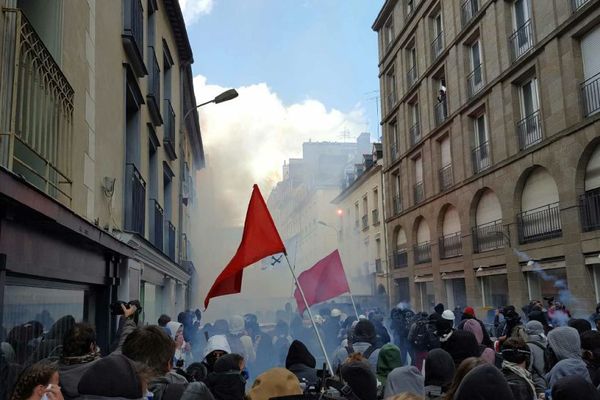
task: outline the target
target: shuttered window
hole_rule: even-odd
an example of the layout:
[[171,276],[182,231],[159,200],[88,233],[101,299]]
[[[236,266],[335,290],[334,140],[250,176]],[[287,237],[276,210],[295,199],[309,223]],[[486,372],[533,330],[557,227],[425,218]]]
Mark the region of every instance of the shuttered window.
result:
[[480,199],[477,206],[476,215],[476,225],[482,225],[496,221],[502,219],[502,213],[500,203],[498,198],[494,192],[490,190],[486,190],[483,194]]
[[545,169],[538,168],[530,174],[526,181],[522,196],[522,211],[532,210],[549,204],[557,203],[559,200],[557,185],[551,175]]

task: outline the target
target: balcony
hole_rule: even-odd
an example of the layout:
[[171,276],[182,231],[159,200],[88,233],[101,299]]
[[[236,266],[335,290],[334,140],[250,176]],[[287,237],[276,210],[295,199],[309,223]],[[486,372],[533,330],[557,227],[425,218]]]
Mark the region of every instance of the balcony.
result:
[[368,215],[364,214],[361,219],[362,223],[362,229],[365,230],[369,228],[368,219]]
[[130,163],[126,163],[126,170],[125,203],[125,229],[131,232],[135,232],[144,238],[145,232],[145,225],[146,211],[145,207],[146,201],[146,184],[140,173],[134,164]]
[[393,209],[394,215],[399,215],[402,210],[402,204],[400,195],[397,195],[393,197]]
[[462,28],[464,29],[477,13],[479,9],[479,4],[478,0],[467,0],[462,3],[461,8],[461,16]]
[[572,8],[573,13],[577,12],[581,8],[585,5],[591,1],[589,0],[571,0]]
[[453,234],[443,236],[439,238],[440,259],[446,259],[461,256],[462,254],[462,239],[461,234],[462,233],[458,232]]
[[502,248],[504,247],[504,230],[502,226],[502,220],[497,220],[492,222],[476,226],[472,230],[473,244],[475,254]]
[[561,224],[560,211],[558,203],[554,203],[545,206],[519,213],[517,219],[519,238],[519,243],[524,244],[554,238],[562,236],[562,229]]
[[412,68],[409,69],[407,73],[407,87],[410,88],[416,83],[417,79],[417,70],[416,65],[413,65]]
[[437,104],[435,104],[434,108],[435,126],[438,127],[444,123],[448,117],[448,104],[447,97],[444,96],[444,97],[439,100]]
[[160,109],[160,100],[161,96],[160,91],[160,67],[153,47],[148,47],[148,63],[150,70],[148,80],[148,84],[147,103],[150,116],[154,125],[159,127],[163,122]]
[[432,42],[431,45],[431,61],[432,63],[436,61],[442,53],[444,49],[444,33],[445,32],[441,31],[440,32]]
[[490,155],[489,142],[486,141],[482,144],[476,148],[472,149],[472,154],[473,174],[477,174],[490,167]]
[[151,210],[150,241],[158,250],[162,252],[163,250],[164,235],[163,230],[164,212],[162,208],[155,199],[151,199],[150,204]]
[[373,211],[372,209],[372,223],[373,225],[377,225],[380,223],[379,216],[379,211],[378,209],[374,209]]
[[190,244],[186,233],[182,233],[181,235],[181,239],[180,258],[181,262],[187,261],[191,261],[190,252]]
[[383,274],[384,272],[382,267],[382,263],[380,258],[376,259],[375,260],[375,270],[377,274]]
[[453,172],[452,163],[450,163],[440,169],[439,171],[440,191],[444,191],[450,188],[453,184]]
[[123,30],[122,37],[124,47],[134,71],[138,77],[144,76],[148,73],[144,64],[143,51],[143,45],[144,41],[143,32],[144,27],[143,22],[144,17],[142,4],[141,0],[124,0],[123,3],[124,8],[123,13]]
[[509,38],[509,45],[511,56],[511,61],[514,62],[515,61],[524,55],[532,48],[534,44],[534,40],[533,27],[531,19],[530,19],[517,29]]
[[467,77],[467,94],[469,99],[473,97],[482,89],[484,85],[483,74],[483,64],[481,64],[476,67],[473,70]]
[[424,194],[424,184],[421,180],[421,182],[416,183],[413,188],[414,190],[414,203],[415,205],[421,203],[424,199],[425,195]]
[[387,96],[387,112],[389,113],[393,109],[397,102],[397,96],[395,90],[392,90]]
[[584,232],[588,232],[600,229],[600,188],[596,188],[581,195],[579,200],[580,204],[580,213],[582,228]]
[[524,150],[542,141],[542,128],[540,114],[539,110],[524,118],[517,123],[517,132],[519,143],[520,150]]
[[581,91],[582,101],[584,110],[584,117],[588,117],[600,111],[600,73],[599,73],[588,79],[581,84]]
[[175,113],[172,106],[170,100],[164,100],[164,109],[165,115],[164,134],[163,143],[165,147],[165,150],[172,161],[177,158],[176,152],[175,135]]
[[414,147],[421,139],[420,128],[420,124],[417,122],[410,127],[409,131],[410,143],[411,147]]
[[431,246],[429,242],[425,242],[427,243],[418,244],[414,246],[414,256],[415,264],[422,264],[431,262]]
[[167,240],[167,255],[172,261],[177,262],[176,257],[175,248],[176,250],[176,229],[174,225],[169,221],[168,223]]
[[398,269],[407,267],[408,265],[408,253],[406,249],[398,249],[393,252],[392,257],[393,261],[392,262],[394,269]]
[[4,9],[4,58],[1,58],[0,86],[5,89],[0,100],[0,166],[8,169],[21,176],[31,184],[66,206],[71,206],[72,196],[72,158],[74,91],[62,71],[25,15],[19,9]]

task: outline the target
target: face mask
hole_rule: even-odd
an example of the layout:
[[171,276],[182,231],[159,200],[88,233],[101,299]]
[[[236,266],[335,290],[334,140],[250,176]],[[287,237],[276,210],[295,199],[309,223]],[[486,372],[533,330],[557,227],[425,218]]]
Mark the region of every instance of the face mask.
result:
[[42,395],[41,400],[49,400],[47,395],[46,393]]

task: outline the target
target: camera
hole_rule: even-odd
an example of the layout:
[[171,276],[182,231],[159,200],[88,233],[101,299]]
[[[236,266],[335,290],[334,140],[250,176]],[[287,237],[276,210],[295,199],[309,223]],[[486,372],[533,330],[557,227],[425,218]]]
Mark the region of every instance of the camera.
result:
[[138,300],[133,300],[129,302],[119,301],[118,301],[111,303],[110,306],[111,314],[114,316],[121,315],[125,314],[124,313],[122,306],[125,306],[126,309],[128,309],[132,306],[136,306],[137,310],[136,309],[136,313],[138,313],[142,310],[142,306]]

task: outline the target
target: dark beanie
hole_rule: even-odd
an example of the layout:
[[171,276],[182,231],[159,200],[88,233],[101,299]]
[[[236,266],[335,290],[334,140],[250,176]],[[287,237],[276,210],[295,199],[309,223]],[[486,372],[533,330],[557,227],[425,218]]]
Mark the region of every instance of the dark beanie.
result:
[[552,400],[569,400],[573,399],[584,400],[600,400],[600,395],[595,387],[581,376],[577,375],[572,375],[560,379],[552,386]]
[[443,304],[442,303],[438,303],[434,308],[434,311],[439,314],[441,314],[443,313],[445,308]]
[[240,362],[243,358],[241,355],[233,353],[227,354],[222,356],[217,359],[214,365],[214,372],[219,373],[223,372],[236,371],[240,371]]
[[367,363],[356,361],[343,365],[341,369],[341,377],[352,389],[355,394],[362,400],[377,400],[377,380]]
[[375,328],[372,322],[368,320],[361,319],[354,328],[354,332],[352,338],[353,343],[363,342],[372,343],[376,340],[376,333]]
[[442,349],[433,349],[428,354],[425,361],[425,386],[438,386],[445,388],[451,384],[455,373],[455,365],[452,357],[449,353]]
[[301,364],[309,367],[310,368],[316,368],[316,361],[313,355],[309,351],[305,345],[300,341],[294,340],[290,346],[286,359],[286,368],[296,364]]
[[587,320],[583,319],[570,319],[568,322],[568,326],[575,328],[579,333],[580,335],[584,333],[584,332],[591,331],[592,329],[591,323]]
[[591,330],[585,332],[580,336],[581,340],[581,349],[591,351],[600,350],[600,332]]
[[103,397],[118,397],[130,399],[139,399],[143,397],[142,388],[142,384],[131,360],[121,354],[112,354],[93,363],[82,376],[78,386],[78,392],[82,395],[87,395]]
[[511,390],[503,374],[494,366],[487,364],[483,364],[475,368],[466,374],[458,388],[454,396],[453,400],[511,400],[514,398]]

